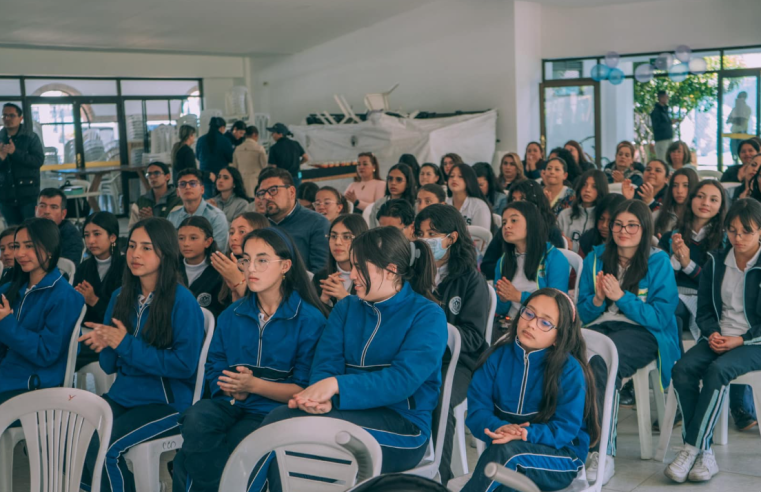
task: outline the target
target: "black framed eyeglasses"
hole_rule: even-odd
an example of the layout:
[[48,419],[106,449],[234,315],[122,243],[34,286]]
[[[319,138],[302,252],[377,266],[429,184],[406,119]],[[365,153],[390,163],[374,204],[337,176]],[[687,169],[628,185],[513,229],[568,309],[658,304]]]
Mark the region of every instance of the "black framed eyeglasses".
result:
[[151,172],[146,172],[145,175],[146,178],[157,177],[158,177],[164,174],[163,171],[155,171]]
[[640,229],[641,225],[639,224],[632,223],[624,225],[623,223],[619,222],[614,222],[611,227],[612,232],[619,232],[623,230],[627,233],[632,234],[636,234]]
[[193,181],[182,181],[178,182],[177,186],[181,189],[185,189],[187,187],[194,188],[199,187],[201,183],[200,182],[196,180],[191,180]]
[[287,188],[290,186],[282,185],[275,185],[263,190],[260,190],[256,192],[256,197],[261,198],[262,198],[267,194],[268,194],[272,197],[273,197],[277,196],[279,188]]

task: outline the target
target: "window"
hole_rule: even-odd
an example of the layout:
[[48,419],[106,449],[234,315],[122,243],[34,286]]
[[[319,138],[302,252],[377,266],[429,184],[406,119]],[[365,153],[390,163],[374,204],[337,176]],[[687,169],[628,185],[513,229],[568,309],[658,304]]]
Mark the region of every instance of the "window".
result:
[[198,90],[198,80],[125,80],[121,81],[122,96],[186,96]]
[[20,84],[20,80],[12,78],[0,78],[0,95],[5,96],[21,96]]
[[116,80],[86,79],[43,79],[31,78],[25,80],[25,86],[27,95],[32,96],[40,96],[53,97],[54,92],[61,92],[63,96],[117,96],[117,91]]

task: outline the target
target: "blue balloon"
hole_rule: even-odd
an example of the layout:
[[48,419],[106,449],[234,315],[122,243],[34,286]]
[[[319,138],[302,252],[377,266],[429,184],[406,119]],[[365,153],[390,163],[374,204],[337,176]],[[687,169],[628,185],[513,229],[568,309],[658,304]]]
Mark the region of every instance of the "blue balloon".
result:
[[679,63],[669,68],[669,77],[672,81],[677,82],[681,82],[685,80],[689,74],[689,68],[688,64],[684,63]]
[[625,77],[623,71],[617,68],[615,68],[610,71],[608,78],[609,82],[614,85],[618,85],[622,83]]
[[605,65],[598,64],[592,67],[591,74],[591,78],[598,82],[606,80],[610,72],[610,68]]

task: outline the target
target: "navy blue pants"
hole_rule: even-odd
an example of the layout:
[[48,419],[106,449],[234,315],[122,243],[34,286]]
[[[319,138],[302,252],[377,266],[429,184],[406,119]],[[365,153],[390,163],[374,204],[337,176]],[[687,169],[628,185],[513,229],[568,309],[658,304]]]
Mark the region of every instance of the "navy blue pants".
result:
[[[128,450],[136,445],[149,440],[179,434],[179,412],[168,404],[153,404],[127,408],[120,405],[106,395],[102,396],[113,410],[113,425],[110,444],[107,451],[101,483],[101,491],[126,492],[135,492],[134,476],[129,470],[123,456]],[[87,452],[83,477],[83,488],[89,491],[99,444],[99,440],[95,434]]]
[[[396,412],[387,408],[378,408],[365,410],[334,410],[320,416],[348,421],[363,428],[377,440],[381,447],[383,459],[381,473],[391,473],[404,471],[414,468],[422,459],[427,449],[428,437],[422,433],[420,429]],[[266,459],[265,466],[270,467],[266,472],[262,469],[255,473],[249,491],[261,491],[268,479],[270,492],[280,492],[279,475],[273,453]],[[313,416],[300,410],[289,409],[286,405],[275,409],[262,421],[262,426],[291,418]]]
[[[454,408],[463,402],[467,397],[468,388],[472,378],[472,371],[467,367],[459,363],[455,370],[448,417],[446,424],[446,431],[441,459],[439,469],[442,484],[446,486],[449,480],[453,478],[451,467],[452,456],[453,452],[456,422],[454,415]],[[439,404],[434,414],[432,430],[432,435],[436,436],[438,429],[439,416],[441,409],[441,399],[443,396],[443,391],[439,397]],[[449,364],[442,365],[442,381],[444,381]]]
[[529,443],[521,440],[507,442],[509,443],[488,446],[479,459],[471,478],[461,492],[489,492],[496,491],[505,492],[513,490],[489,479],[484,475],[484,469],[491,462],[499,463],[509,469],[523,474],[534,482],[541,491],[552,491],[564,489],[570,485],[584,465],[583,461],[572,452],[566,449],[559,450],[546,445]]
[[230,455],[242,440],[260,427],[265,416],[248,412],[239,405],[231,405],[229,399],[206,399],[198,402],[186,411],[180,420],[184,444],[174,459],[173,492],[202,491],[216,492],[225,466]]
[[[683,441],[705,451],[711,448],[713,433],[726,393],[727,387],[732,380],[748,372],[761,370],[761,347],[743,345],[723,354],[718,354],[713,351],[706,340],[701,340],[678,361],[673,370],[672,379],[683,417]],[[701,379],[704,385],[700,388]]]
[[8,226],[18,225],[22,223],[25,219],[34,218],[35,212],[36,202],[32,202],[20,205],[6,204],[0,204],[0,210]]

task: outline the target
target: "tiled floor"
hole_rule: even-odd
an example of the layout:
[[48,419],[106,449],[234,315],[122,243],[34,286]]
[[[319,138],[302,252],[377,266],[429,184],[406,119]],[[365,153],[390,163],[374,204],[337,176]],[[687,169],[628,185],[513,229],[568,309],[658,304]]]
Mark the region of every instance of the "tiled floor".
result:
[[[729,443],[725,446],[713,446],[721,472],[708,483],[700,484],[685,483],[680,485],[672,482],[662,474],[666,464],[653,461],[642,461],[639,456],[640,452],[636,414],[634,410],[621,409],[618,430],[618,455],[616,459],[616,475],[603,490],[607,492],[659,492],[663,491],[678,492],[694,491],[707,492],[761,492],[761,439],[757,427],[751,431],[739,432],[735,430],[730,419]],[[16,447],[14,463],[14,492],[29,491],[29,475],[28,462],[20,445]],[[678,448],[681,444],[681,428],[676,428],[671,441],[671,448]],[[468,455],[471,471],[475,465],[477,458],[475,449],[468,447]],[[672,449],[667,455],[666,462],[670,462],[676,454]],[[658,434],[654,434],[654,445],[657,445]]]

